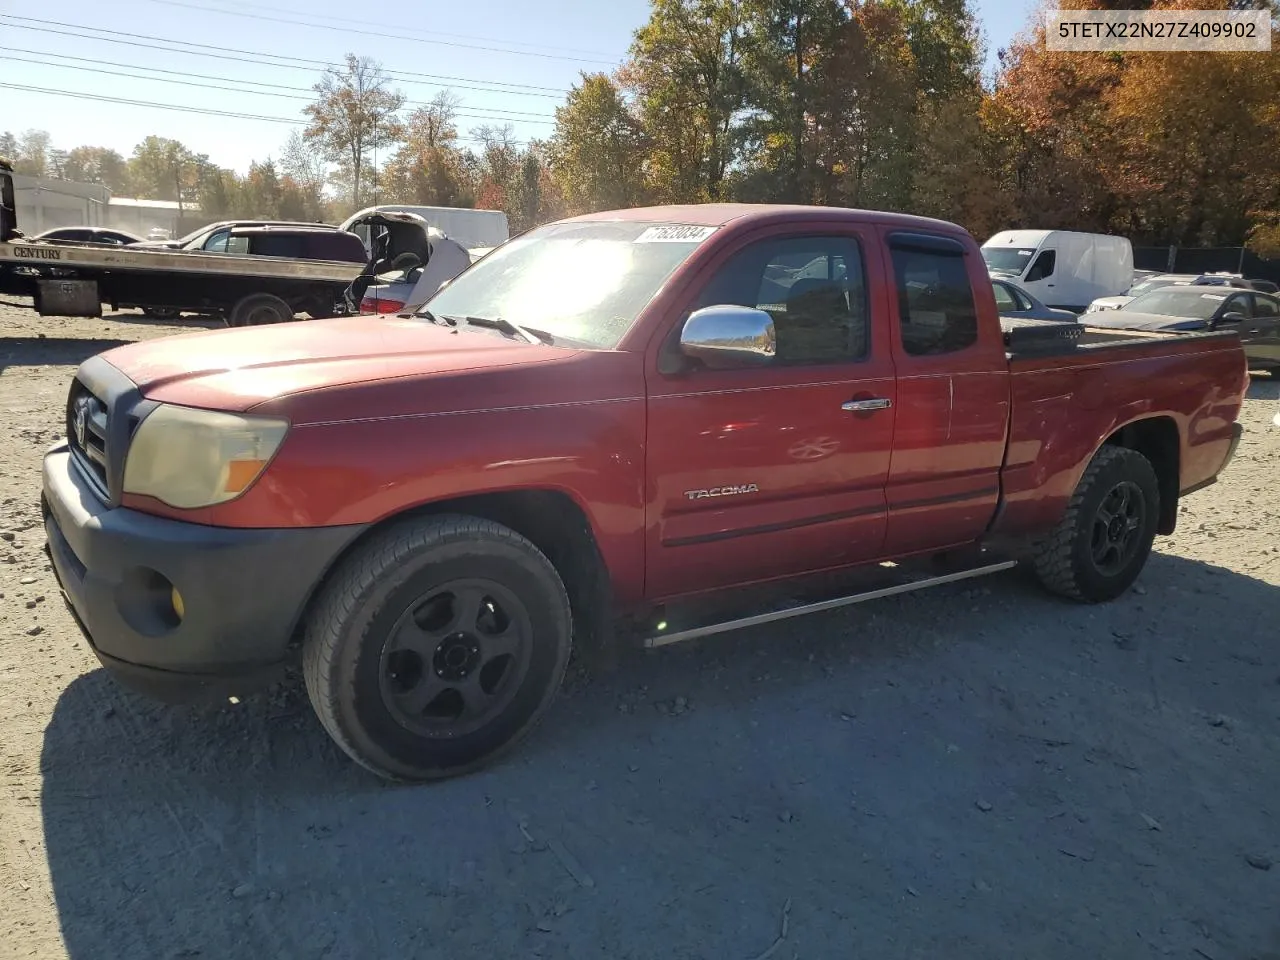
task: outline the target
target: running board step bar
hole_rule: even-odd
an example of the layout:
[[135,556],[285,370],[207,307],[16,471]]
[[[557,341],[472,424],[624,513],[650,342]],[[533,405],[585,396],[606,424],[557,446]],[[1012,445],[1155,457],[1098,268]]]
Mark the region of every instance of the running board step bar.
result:
[[887,578],[891,583],[836,597],[796,605],[793,599],[790,605],[748,616],[674,629],[677,625],[661,618],[650,627],[649,634],[643,641],[643,647],[651,648],[834,609],[855,604],[1006,571],[1016,566],[1016,560],[1003,560],[937,575],[911,577],[904,568],[892,563],[882,564],[871,570],[880,574],[879,582],[883,584]]

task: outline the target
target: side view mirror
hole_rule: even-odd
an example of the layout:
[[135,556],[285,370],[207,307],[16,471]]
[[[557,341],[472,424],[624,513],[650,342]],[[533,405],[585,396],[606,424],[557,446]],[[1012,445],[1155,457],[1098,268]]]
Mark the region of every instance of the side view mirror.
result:
[[680,337],[680,350],[686,356],[701,360],[709,366],[760,365],[769,363],[776,357],[776,333],[772,317],[763,310],[735,305],[714,305],[694,311],[685,322]]
[[1233,311],[1224,314],[1217,320],[1215,325],[1222,324],[1240,323],[1247,319],[1243,313],[1237,311]]

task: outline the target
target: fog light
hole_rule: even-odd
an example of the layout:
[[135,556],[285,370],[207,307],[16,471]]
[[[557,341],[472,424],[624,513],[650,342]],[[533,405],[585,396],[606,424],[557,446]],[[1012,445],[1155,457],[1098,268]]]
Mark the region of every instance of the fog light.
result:
[[184,603],[181,595],[175,585],[171,591],[171,602],[175,613],[180,621],[184,619],[185,611]]

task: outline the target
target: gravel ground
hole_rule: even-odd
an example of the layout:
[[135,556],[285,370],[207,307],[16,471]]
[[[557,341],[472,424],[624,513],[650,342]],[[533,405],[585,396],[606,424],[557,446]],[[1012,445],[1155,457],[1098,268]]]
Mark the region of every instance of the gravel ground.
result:
[[1251,388],[1241,452],[1220,483],[1186,499],[1176,535],[1162,539],[1136,591],[1100,609],[1050,599],[1020,572],[623,658],[617,672],[594,678],[576,672],[547,720],[511,759],[469,778],[428,787],[387,787],[344,759],[321,731],[297,682],[239,705],[176,708],[150,703],[115,686],[84,648],[44,559],[37,501],[41,452],[57,438],[67,382],[80,359],[117,343],[181,331],[130,314],[66,322],[0,306],[0,404],[9,425],[0,462],[0,958],[412,957],[801,958],[1280,958],[1280,733],[1280,430],[1271,426],[1280,383],[1261,374]]

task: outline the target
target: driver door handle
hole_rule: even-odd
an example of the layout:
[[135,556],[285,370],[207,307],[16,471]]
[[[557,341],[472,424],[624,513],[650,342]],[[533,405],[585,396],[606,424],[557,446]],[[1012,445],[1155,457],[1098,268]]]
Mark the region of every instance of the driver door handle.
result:
[[860,412],[880,410],[890,408],[892,403],[890,399],[886,398],[872,398],[868,399],[852,400],[846,402],[841,405],[841,409],[847,412]]

